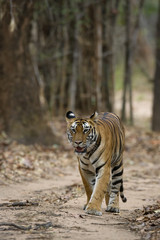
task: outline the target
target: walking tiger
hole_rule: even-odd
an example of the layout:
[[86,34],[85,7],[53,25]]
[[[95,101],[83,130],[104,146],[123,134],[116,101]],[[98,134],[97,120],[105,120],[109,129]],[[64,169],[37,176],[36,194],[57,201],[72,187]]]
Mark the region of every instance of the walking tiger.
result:
[[84,118],[76,117],[74,113],[69,110],[66,114],[68,140],[72,145],[78,158],[79,169],[80,173],[87,197],[87,201],[84,206],[84,210],[89,214],[101,216],[102,212],[101,206],[104,198],[107,206],[106,211],[119,213],[119,193],[123,202],[126,202],[127,200],[123,193],[123,156],[125,136],[124,128],[118,116],[112,113],[107,112],[98,114],[97,111],[88,118]]

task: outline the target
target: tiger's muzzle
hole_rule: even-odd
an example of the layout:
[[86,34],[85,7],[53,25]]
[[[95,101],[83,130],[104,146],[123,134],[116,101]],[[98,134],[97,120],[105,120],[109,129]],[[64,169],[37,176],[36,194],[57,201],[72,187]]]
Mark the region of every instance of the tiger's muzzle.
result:
[[78,141],[74,142],[74,144],[75,152],[79,154],[85,153],[87,151],[87,147],[85,146],[84,146],[83,142]]

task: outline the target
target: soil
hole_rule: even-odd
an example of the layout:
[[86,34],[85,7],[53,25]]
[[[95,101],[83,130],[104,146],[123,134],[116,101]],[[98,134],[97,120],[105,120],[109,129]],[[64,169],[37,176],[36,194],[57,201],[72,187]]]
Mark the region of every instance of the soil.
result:
[[[117,240],[160,239],[160,206],[158,200],[160,197],[160,163],[159,159],[160,153],[160,135],[156,134],[136,128],[128,128],[126,131],[126,148],[124,156],[125,165],[124,180],[125,196],[128,198],[126,203],[120,202],[120,214],[109,213],[105,212],[105,205],[103,202],[103,215],[99,217],[86,214],[82,209],[86,199],[80,176],[78,170],[76,157],[72,149],[68,144],[65,136],[63,141],[64,147],[55,145],[49,148],[36,145],[34,146],[25,146],[12,141],[3,133],[0,138],[0,158],[1,170],[0,183],[1,187],[0,196],[0,240],[7,240],[58,239],[72,239],[77,240],[82,239]],[[57,131],[65,131],[65,123],[62,121],[57,123],[56,127]],[[144,212],[144,206],[158,206],[148,213]]]

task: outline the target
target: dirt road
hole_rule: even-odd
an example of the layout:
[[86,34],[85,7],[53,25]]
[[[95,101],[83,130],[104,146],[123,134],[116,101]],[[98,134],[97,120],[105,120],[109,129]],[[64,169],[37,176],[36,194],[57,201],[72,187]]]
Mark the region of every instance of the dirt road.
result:
[[[0,197],[0,220],[0,239],[3,240],[17,239],[15,240],[48,239],[71,239],[78,240],[83,238],[85,240],[93,239],[105,240],[103,239],[114,240],[119,239],[126,240],[130,239],[131,240],[141,239],[139,235],[129,229],[127,222],[127,217],[132,214],[133,210],[144,207],[142,205],[152,204],[159,194],[160,179],[152,177],[142,177],[141,174],[144,167],[136,169],[136,176],[135,173],[135,167],[129,166],[125,172],[125,193],[128,199],[127,203],[121,203],[121,213],[117,215],[105,212],[105,206],[103,206],[103,216],[101,217],[87,215],[82,209],[85,199],[78,170],[75,166],[66,169],[65,176],[60,177],[55,175],[52,179],[43,179],[33,182],[26,182],[22,184],[13,184],[5,186],[1,186]],[[17,202],[17,206],[13,205]],[[24,206],[20,204],[24,202]]]

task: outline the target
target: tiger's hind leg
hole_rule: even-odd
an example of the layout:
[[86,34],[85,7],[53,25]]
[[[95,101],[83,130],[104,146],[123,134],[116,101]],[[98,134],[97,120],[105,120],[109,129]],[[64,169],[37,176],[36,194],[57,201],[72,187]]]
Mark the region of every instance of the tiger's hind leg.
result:
[[111,181],[110,187],[109,200],[107,205],[107,200],[106,202],[107,206],[106,211],[108,212],[112,212],[119,213],[119,194],[121,183],[122,180],[114,182],[113,181],[113,177],[112,179],[112,183]]
[[106,212],[112,212],[119,213],[119,195],[120,183],[119,183],[115,185],[114,186],[112,181],[112,180],[111,180],[108,187],[107,192],[105,196],[105,200],[107,208],[106,207]]
[[112,188],[111,184],[111,180],[108,186],[107,191],[107,192],[105,196],[105,200],[107,208],[106,207],[106,212],[114,212],[118,213],[119,211],[119,194],[111,193],[111,189],[112,191],[111,186]]
[[[117,194],[114,187],[112,185],[113,189],[111,189],[111,193],[109,197],[109,194],[106,196],[106,203],[107,207],[106,211],[109,212],[114,212],[118,213],[119,211],[119,195],[124,203],[125,201],[126,203],[127,199],[124,195],[123,190],[123,179],[122,179],[120,187],[118,183],[118,185]],[[109,198],[109,201],[108,199]]]
[[119,213],[119,196],[120,188],[123,183],[123,156],[121,155],[118,157],[119,159],[116,164],[112,167],[111,187],[111,191],[108,205],[106,211],[109,212],[114,212]]
[[117,194],[112,192],[110,195],[108,205],[106,209],[106,212],[112,212],[119,213],[119,191]]

